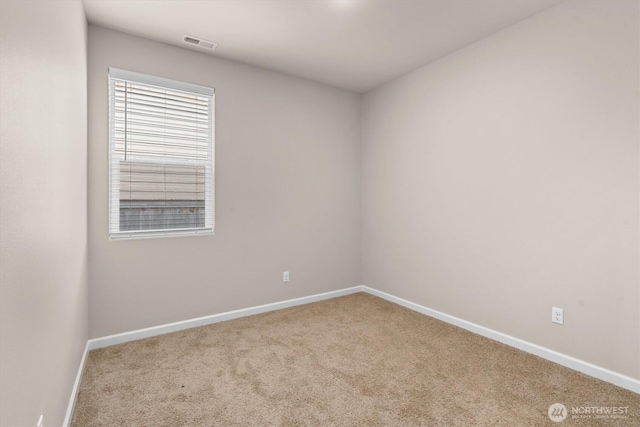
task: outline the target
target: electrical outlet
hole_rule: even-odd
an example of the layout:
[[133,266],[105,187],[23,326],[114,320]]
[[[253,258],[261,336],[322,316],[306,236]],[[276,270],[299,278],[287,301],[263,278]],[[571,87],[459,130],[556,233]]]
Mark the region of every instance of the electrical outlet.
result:
[[288,270],[287,272],[286,270],[283,274],[283,282],[286,283],[290,281],[290,278]]
[[36,427],[44,427],[43,415],[40,415],[40,416],[37,423]]
[[564,325],[563,310],[562,308],[552,307],[552,322],[557,324]]

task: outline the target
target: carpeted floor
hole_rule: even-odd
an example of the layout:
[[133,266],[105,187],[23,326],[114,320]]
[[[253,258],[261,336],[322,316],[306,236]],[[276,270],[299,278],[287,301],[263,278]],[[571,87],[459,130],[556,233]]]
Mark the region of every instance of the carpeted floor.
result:
[[[640,426],[640,395],[595,379],[364,293],[347,296],[160,336],[96,350],[90,352],[77,399],[72,426],[268,426],[272,425],[309,426]],[[605,406],[628,407],[627,419],[567,419],[557,425],[547,417],[549,405],[562,402],[567,408],[582,406]]]

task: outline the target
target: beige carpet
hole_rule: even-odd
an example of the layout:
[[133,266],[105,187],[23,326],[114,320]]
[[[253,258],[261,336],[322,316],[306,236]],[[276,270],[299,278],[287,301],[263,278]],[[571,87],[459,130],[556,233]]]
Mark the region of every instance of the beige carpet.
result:
[[[91,351],[80,387],[72,426],[267,426],[271,425],[352,426],[640,426],[640,395],[625,390],[366,294],[352,295]],[[547,410],[556,401],[567,406],[606,406],[629,407],[627,419],[568,419],[557,424],[548,419]]]

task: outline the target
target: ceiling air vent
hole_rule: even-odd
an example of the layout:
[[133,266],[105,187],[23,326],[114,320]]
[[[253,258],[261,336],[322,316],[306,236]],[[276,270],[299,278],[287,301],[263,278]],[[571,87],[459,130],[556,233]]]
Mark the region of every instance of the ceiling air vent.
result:
[[209,49],[215,49],[217,45],[217,43],[205,40],[191,36],[187,35],[183,35],[183,40],[184,42],[192,45],[201,47]]

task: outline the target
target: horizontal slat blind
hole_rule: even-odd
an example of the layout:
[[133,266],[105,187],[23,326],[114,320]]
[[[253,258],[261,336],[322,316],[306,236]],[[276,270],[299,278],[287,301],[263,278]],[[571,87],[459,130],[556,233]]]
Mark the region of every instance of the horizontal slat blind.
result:
[[213,89],[111,68],[109,72],[110,79],[110,234],[112,238],[145,235],[159,235],[179,233],[213,232],[213,168],[214,162]]

